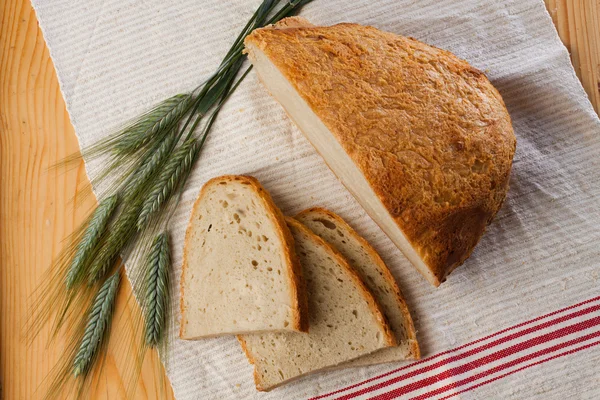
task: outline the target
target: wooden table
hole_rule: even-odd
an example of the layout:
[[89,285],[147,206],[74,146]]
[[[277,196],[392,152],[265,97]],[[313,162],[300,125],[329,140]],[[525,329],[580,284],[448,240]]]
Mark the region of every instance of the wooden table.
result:
[[[47,330],[28,348],[21,338],[22,325],[27,313],[27,299],[42,277],[45,269],[61,249],[61,240],[71,233],[95,202],[93,198],[82,199],[74,196],[79,189],[88,183],[83,164],[69,170],[48,170],[49,166],[78,150],[78,143],[60,92],[53,64],[29,0],[3,0],[0,10],[0,282],[0,399],[27,399],[42,398],[42,393],[36,390],[60,355],[65,342],[60,340],[46,349]],[[600,0],[545,0],[562,39],[571,52],[574,67],[597,112],[600,108]],[[93,397],[116,399],[125,397],[123,372],[120,368],[120,354],[110,347],[104,375]],[[146,358],[136,398],[160,398],[159,381],[165,377],[162,367],[154,354]],[[122,300],[118,305],[115,330],[120,334],[131,332],[131,305]],[[122,292],[131,292],[127,284],[122,286]]]

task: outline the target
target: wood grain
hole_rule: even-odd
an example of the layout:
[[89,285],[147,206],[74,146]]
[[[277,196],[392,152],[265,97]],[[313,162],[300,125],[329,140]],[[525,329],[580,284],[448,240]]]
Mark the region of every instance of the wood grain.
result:
[[[48,169],[68,155],[79,151],[77,140],[64,104],[53,65],[33,11],[28,0],[2,0],[0,14],[0,276],[0,399],[41,399],[45,391],[43,380],[57,361],[66,342],[60,338],[46,349],[48,332],[44,331],[30,347],[22,339],[22,327],[27,314],[29,296],[42,278],[51,261],[61,249],[61,241],[72,232],[96,202],[92,195],[84,199],[75,196],[77,191],[89,183],[82,162],[74,168]],[[117,399],[125,397],[123,350],[115,351],[115,341],[111,341],[104,372],[94,393],[94,398]],[[155,352],[147,355],[136,394],[136,398],[174,398]],[[132,334],[132,307],[137,307],[134,301],[128,301],[131,290],[127,283],[122,285],[113,328],[117,338]],[[161,382],[167,382],[167,393],[161,392]]]
[[[0,8],[0,399],[40,399],[43,391],[38,389],[63,350],[64,341],[58,341],[46,349],[47,334],[46,330],[29,348],[21,339],[22,325],[27,313],[28,298],[41,279],[50,262],[60,251],[62,239],[69,235],[95,203],[93,198],[75,198],[76,191],[88,183],[82,163],[69,170],[47,168],[64,157],[78,151],[78,144],[59,89],[55,71],[29,0],[3,0]],[[600,0],[545,0],[561,38],[571,53],[575,69],[597,112],[600,107]],[[106,367],[93,398],[125,398],[122,366],[122,354],[111,346]],[[136,398],[173,398],[170,390],[164,397],[160,391],[160,382],[165,379],[162,367],[155,354],[146,358]],[[133,304],[125,302],[131,289],[125,283],[117,307],[115,333],[125,335],[132,331]]]
[[600,113],[600,0],[544,0],[561,39],[571,54],[573,66],[597,113]]

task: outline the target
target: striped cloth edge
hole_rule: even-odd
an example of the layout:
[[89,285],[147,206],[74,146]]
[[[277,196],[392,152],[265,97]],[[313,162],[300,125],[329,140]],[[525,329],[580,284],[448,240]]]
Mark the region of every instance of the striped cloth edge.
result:
[[340,400],[359,399],[389,400],[404,396],[414,400],[437,399],[447,399],[493,382],[528,368],[593,347],[600,343],[600,297],[595,297],[584,301],[518,324],[450,350],[442,352],[402,367],[332,392],[314,397],[309,400],[334,399]]

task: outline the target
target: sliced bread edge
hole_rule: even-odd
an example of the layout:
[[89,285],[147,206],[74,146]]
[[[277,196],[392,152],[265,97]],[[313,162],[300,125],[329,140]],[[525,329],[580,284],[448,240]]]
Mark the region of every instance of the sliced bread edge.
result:
[[185,273],[188,263],[186,258],[187,248],[190,242],[189,238],[192,230],[192,222],[195,218],[197,209],[207,189],[216,181],[239,181],[247,183],[255,190],[277,226],[277,234],[284,247],[284,253],[287,259],[288,270],[290,279],[291,304],[295,305],[293,315],[292,328],[301,332],[308,332],[308,302],[301,268],[299,260],[295,253],[294,239],[288,227],[284,216],[272,199],[269,193],[255,177],[243,175],[223,175],[211,179],[204,184],[192,208],[189,222],[185,234],[182,265],[180,277],[180,323],[179,336],[183,337],[183,329],[185,322],[184,301]]
[[[385,343],[389,346],[397,346],[397,340],[385,318],[383,313],[379,305],[360,277],[348,263],[346,259],[332,246],[310,230],[310,229],[296,219],[289,217],[285,217],[286,221],[310,237],[321,246],[342,266],[354,283],[365,300],[384,334]],[[334,365],[291,378],[276,385],[266,386],[261,380],[261,378],[257,371],[257,364],[242,335],[236,335],[240,345],[250,364],[253,365],[253,374],[255,385],[257,390],[266,392],[282,385],[287,384],[305,376],[320,372],[334,369],[339,365],[343,365],[344,363]]]
[[[298,213],[295,218],[302,220],[303,217],[313,213],[317,214],[321,214],[333,220],[339,225],[343,227],[345,231],[353,237],[365,249],[376,265],[384,278],[393,289],[394,298],[405,319],[410,349],[410,355],[412,359],[420,359],[421,355],[413,320],[405,300],[395,278],[379,254],[368,241],[357,233],[343,218],[331,211],[321,207],[312,207]],[[335,248],[333,244],[330,245]]]

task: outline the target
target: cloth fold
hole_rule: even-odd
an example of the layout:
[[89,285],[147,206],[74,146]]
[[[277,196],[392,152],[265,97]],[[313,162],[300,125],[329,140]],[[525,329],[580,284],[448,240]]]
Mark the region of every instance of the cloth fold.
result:
[[[319,26],[352,21],[418,39],[451,51],[486,73],[502,95],[511,115],[518,141],[509,194],[504,206],[469,259],[437,290],[427,283],[366,214],[251,73],[223,108],[188,184],[172,224],[174,275],[173,283],[172,344],[164,358],[177,399],[286,399],[307,398],[341,391],[328,397],[393,399],[397,397],[444,398],[451,396],[467,399],[494,398],[593,398],[600,392],[598,336],[600,332],[600,257],[600,123],[580,84],[541,0],[392,0],[368,1],[316,0],[304,8],[301,15]],[[251,368],[234,337],[195,341],[177,340],[178,285],[184,234],[192,203],[204,181],[221,174],[248,174],[257,176],[288,216],[316,204],[337,212],[374,245],[395,275],[413,313],[425,361],[412,365],[394,364],[335,371],[311,376],[268,393],[255,392]],[[219,0],[106,0],[102,1],[32,0],[55,65],[65,101],[81,146],[88,146],[159,101],[174,94],[189,91],[212,72],[260,1]],[[100,166],[100,161],[88,160],[85,167],[91,176]]]

